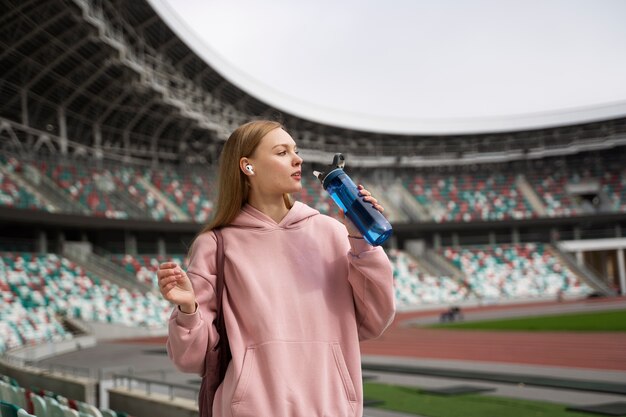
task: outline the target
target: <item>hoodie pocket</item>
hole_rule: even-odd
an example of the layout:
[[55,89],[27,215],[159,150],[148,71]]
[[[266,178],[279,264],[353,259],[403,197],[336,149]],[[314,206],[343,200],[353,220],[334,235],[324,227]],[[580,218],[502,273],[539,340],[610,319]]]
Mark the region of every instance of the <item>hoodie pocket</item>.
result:
[[240,374],[233,392],[232,403],[232,416],[237,417],[256,417],[262,415],[277,417],[287,417],[304,415],[345,417],[354,416],[358,399],[355,388],[339,344],[323,342],[293,342],[275,341],[249,347],[246,351]]

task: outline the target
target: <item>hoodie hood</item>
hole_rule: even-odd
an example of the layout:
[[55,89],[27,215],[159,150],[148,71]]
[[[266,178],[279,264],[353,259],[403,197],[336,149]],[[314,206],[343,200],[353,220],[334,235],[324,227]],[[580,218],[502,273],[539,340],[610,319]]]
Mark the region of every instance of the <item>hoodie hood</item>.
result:
[[261,230],[292,229],[300,227],[310,218],[320,214],[318,211],[300,202],[296,201],[285,217],[278,223],[264,213],[253,207],[249,204],[245,204],[242,208],[241,212],[229,226]]

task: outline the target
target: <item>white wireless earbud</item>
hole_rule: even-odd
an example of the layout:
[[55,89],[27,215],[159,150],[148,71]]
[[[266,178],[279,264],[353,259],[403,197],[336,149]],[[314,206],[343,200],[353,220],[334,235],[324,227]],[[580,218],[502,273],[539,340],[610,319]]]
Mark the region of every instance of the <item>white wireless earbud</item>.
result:
[[249,173],[254,174],[254,172],[253,167],[249,164],[245,166],[245,168]]

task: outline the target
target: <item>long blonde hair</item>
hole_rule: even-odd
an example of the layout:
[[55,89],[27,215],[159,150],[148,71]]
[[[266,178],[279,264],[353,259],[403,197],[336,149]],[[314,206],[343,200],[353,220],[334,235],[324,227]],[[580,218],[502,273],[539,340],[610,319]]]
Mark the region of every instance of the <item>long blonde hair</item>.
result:
[[[251,157],[263,138],[272,130],[283,127],[279,122],[265,120],[255,120],[240,126],[231,134],[224,146],[221,153],[219,166],[218,195],[215,214],[209,224],[204,227],[200,234],[230,224],[239,213],[241,209],[248,199],[249,185],[246,175],[240,170],[240,158],[245,157]],[[289,194],[283,194],[286,207],[291,208],[293,204]]]

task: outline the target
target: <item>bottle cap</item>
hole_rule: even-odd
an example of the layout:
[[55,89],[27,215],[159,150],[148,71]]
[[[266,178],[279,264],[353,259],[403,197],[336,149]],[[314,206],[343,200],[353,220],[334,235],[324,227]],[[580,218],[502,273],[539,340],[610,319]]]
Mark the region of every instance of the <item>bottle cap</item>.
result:
[[340,153],[336,153],[333,158],[333,162],[330,164],[331,169],[325,172],[314,170],[313,174],[323,184],[325,178],[328,173],[338,168],[343,169],[345,165],[345,157]]

